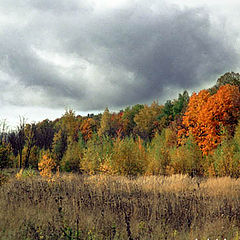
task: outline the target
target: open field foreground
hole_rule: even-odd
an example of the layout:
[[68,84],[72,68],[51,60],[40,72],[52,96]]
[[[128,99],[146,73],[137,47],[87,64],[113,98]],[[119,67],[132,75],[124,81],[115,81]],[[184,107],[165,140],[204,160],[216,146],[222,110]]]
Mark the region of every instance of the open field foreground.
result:
[[170,177],[142,177],[130,179],[124,177],[104,176],[85,176],[70,174],[63,174],[50,181],[36,175],[18,178],[11,176],[0,186],[0,239],[97,239],[197,239],[239,239],[240,233],[240,180],[228,178],[216,178],[202,179],[192,178],[182,175],[174,175]]

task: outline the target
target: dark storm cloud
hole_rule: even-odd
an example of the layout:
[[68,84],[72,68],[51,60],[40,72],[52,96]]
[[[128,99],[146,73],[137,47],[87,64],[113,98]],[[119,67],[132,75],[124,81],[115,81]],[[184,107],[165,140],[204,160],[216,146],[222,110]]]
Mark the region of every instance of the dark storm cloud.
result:
[[[76,98],[80,99],[84,97],[83,86],[80,89],[81,83],[77,86],[72,86],[68,84],[68,79],[63,78],[55,69],[45,62],[38,58],[32,49],[28,46],[26,44],[27,41],[19,42],[22,41],[12,34],[10,37],[6,36],[1,39],[0,44],[0,55],[3,56],[2,63],[3,61],[2,67],[3,71],[9,74],[12,78],[17,79],[19,84],[21,84],[26,87],[26,93],[24,90],[21,94],[23,95],[28,94],[29,89],[33,88],[36,90],[34,91],[43,90],[47,92],[45,96],[46,99],[42,99],[39,105],[41,105],[41,103],[45,104],[48,98],[50,106],[59,106],[64,103],[63,99],[75,100]],[[17,87],[17,84],[11,91],[13,96],[10,104],[23,105],[31,105],[33,102],[27,102],[21,101],[21,96],[14,94]],[[18,42],[16,48],[16,38]],[[57,97],[57,101],[53,100]]]
[[[41,91],[42,99],[35,100],[35,104],[41,106],[60,107],[64,105],[70,105],[79,110],[87,110],[102,109],[106,106],[117,107],[147,101],[164,96],[166,88],[193,89],[208,81],[212,77],[234,68],[239,63],[235,48],[220,25],[212,25],[206,9],[182,9],[165,3],[157,4],[153,1],[142,1],[125,8],[100,11],[96,10],[90,3],[79,4],[77,0],[65,1],[24,1],[17,6],[13,1],[5,1],[0,4],[0,12],[5,13],[6,17],[0,27],[1,40],[0,40],[1,70],[16,81],[16,87],[21,86],[22,95],[30,95],[34,99],[33,91]],[[76,59],[76,64],[80,61],[84,62],[82,67],[71,67],[62,75],[62,66],[57,66],[43,58],[39,55],[36,49],[45,52],[54,52],[60,55]],[[14,94],[15,90],[10,83],[7,90],[8,96],[7,100],[13,104],[31,105],[31,102],[22,101]],[[7,17],[7,9],[12,13]],[[22,17],[25,12],[26,17]]]

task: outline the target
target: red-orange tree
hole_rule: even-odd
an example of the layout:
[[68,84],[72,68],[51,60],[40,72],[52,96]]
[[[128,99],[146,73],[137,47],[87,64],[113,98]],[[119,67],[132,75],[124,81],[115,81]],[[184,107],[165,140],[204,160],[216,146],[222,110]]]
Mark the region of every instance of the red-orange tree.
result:
[[94,119],[90,118],[85,118],[87,119],[84,119],[80,127],[80,130],[84,140],[87,141],[92,137],[93,133],[97,131],[96,121]]
[[[183,118],[183,124],[186,128],[186,135],[188,136],[190,132],[191,132],[202,151],[205,155],[209,153],[213,149],[221,142],[223,128],[226,128],[230,134],[234,134],[234,129],[238,121],[240,114],[240,93],[238,87],[227,84],[219,88],[216,94],[212,95],[206,90],[202,90],[197,94],[195,93],[191,96],[187,110]],[[179,135],[184,132],[180,130]]]
[[199,115],[202,111],[203,109],[206,105],[209,97],[210,97],[210,93],[206,90],[203,90],[198,93],[199,94],[193,93],[189,101],[189,103],[186,111],[183,117],[182,122],[181,128],[180,128],[178,133],[179,143],[181,144],[185,142],[181,140],[185,138],[186,136],[187,138],[191,132],[193,136],[194,136],[197,143],[199,144],[205,136],[204,126],[202,122],[202,121],[199,120]]

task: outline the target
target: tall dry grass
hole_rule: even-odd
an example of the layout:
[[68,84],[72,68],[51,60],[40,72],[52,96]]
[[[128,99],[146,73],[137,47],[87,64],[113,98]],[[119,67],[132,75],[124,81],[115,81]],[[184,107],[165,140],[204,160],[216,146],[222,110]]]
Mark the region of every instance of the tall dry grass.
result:
[[70,174],[64,174],[53,181],[49,181],[38,176],[34,176],[16,179],[15,177],[11,177],[0,186],[0,239],[140,239],[224,239],[237,239],[240,232],[240,180],[228,178],[213,178],[205,179],[191,178],[184,175],[174,175],[170,177],[157,176],[141,177],[130,179],[125,177],[111,176],[85,176]]

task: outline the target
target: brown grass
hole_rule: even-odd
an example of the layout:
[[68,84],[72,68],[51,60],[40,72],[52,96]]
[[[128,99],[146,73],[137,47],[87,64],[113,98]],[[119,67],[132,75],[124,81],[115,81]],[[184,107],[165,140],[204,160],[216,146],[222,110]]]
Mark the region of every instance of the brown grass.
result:
[[133,179],[115,176],[85,176],[70,174],[64,174],[53,181],[49,181],[38,176],[27,177],[19,179],[11,176],[0,188],[0,239],[197,239],[224,239],[237,239],[240,231],[240,180],[228,178],[220,178],[202,179],[192,178],[182,175],[176,175],[169,177],[158,176],[141,177]]

